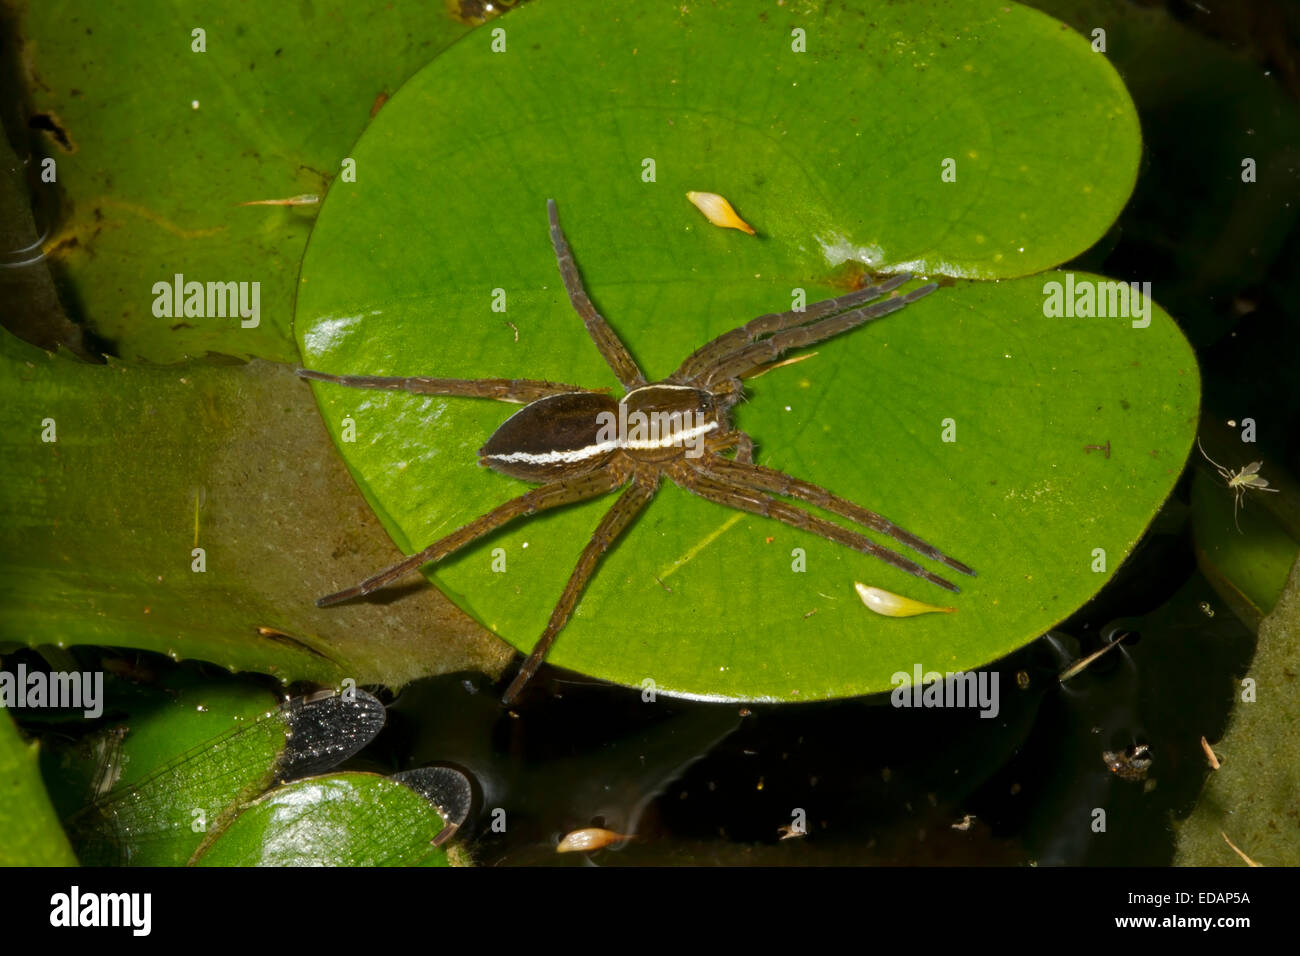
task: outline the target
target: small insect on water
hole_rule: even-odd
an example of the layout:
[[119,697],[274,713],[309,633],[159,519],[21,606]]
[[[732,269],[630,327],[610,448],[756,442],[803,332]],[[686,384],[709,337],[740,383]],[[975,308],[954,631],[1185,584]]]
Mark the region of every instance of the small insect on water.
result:
[[1257,473],[1263,464],[1262,460],[1249,463],[1235,472],[1230,471],[1213,460],[1205,451],[1198,435],[1197,443],[1201,453],[1227,483],[1227,487],[1234,493],[1234,522],[1240,534],[1241,530],[1238,519],[1238,513],[1247,490],[1255,490],[1277,493],[1280,489],[1269,487],[1269,482]]
[[651,384],[587,295],[552,200],[548,202],[550,236],[566,292],[596,346],[627,392],[621,399],[585,387],[528,379],[456,379],[335,375],[299,368],[302,378],[352,387],[397,390],[420,394],[489,398],[526,405],[499,427],[478,452],[479,464],[538,486],[457,529],[416,554],[350,588],[319,598],[318,606],[329,606],[368,594],[427,563],[436,562],[516,518],[595,497],[627,486],[600,522],[582,552],[540,638],[505,693],[502,703],[511,704],[537,670],[577,603],[600,558],[652,498],[664,477],[701,498],[746,512],[763,515],[882,560],[895,567],[953,592],[960,590],[944,578],[863,535],[780,500],[784,497],[811,505],[898,541],[918,554],[968,576],[976,572],[883,517],[822,488],[753,462],[753,442],[747,434],[732,427],[729,412],[743,396],[742,379],[761,371],[790,350],[810,346],[897,311],[936,290],[933,283],[896,297],[890,294],[913,277],[906,272],[842,296],[783,313],[763,315],[700,346],[670,377]]

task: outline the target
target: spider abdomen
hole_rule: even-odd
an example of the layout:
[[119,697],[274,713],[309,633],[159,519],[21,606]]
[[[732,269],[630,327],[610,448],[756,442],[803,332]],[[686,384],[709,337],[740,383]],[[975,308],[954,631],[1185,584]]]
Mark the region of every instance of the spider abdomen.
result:
[[480,464],[512,477],[531,482],[549,481],[582,474],[604,464],[619,447],[617,441],[601,440],[599,433],[603,414],[617,418],[619,402],[607,394],[590,392],[573,392],[544,397],[529,404],[505,421],[479,450]]

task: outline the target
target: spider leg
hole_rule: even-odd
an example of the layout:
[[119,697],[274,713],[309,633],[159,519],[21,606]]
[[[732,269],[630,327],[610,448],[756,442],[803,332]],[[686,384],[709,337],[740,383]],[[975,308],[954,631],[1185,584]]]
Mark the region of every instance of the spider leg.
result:
[[826,539],[879,559],[899,569],[953,592],[960,592],[958,587],[909,560],[879,545],[862,535],[810,514],[766,494],[714,478],[691,461],[688,467],[674,470],[671,477],[687,490],[700,497],[735,509],[773,518],[795,528],[808,531]]
[[746,433],[742,431],[737,431],[738,441],[734,461],[746,465],[753,465],[753,456],[754,444],[752,438]]
[[734,460],[746,464],[752,464],[754,444],[752,438],[745,432],[738,430],[730,430],[718,436],[706,446],[709,451],[715,453],[735,448],[736,452]]
[[482,536],[518,517],[598,496],[618,487],[624,479],[606,470],[597,470],[581,476],[543,485],[507,502],[433,543],[423,550],[349,588],[321,597],[315,602],[318,607],[327,607],[370,593],[429,562],[438,561]]
[[583,321],[592,340],[623,386],[629,390],[646,384],[646,379],[626,348],[604,318],[597,311],[584,287],[571,250],[559,222],[556,202],[549,198],[547,205],[551,239],[562,279],[573,307]]
[[805,325],[832,313],[840,312],[887,294],[912,279],[912,273],[901,273],[882,282],[839,297],[820,301],[803,309],[763,315],[706,343],[689,356],[669,380],[675,382],[689,381],[721,359],[757,340],[760,336],[795,326]]
[[526,404],[551,395],[580,392],[603,391],[547,381],[520,379],[480,379],[470,380],[417,377],[391,377],[352,375],[333,375],[300,367],[296,372],[300,378],[358,388],[380,389],[420,394],[489,398],[511,403]]
[[920,554],[967,575],[975,575],[974,569],[952,558],[878,514],[832,494],[819,486],[787,475],[777,470],[745,462],[738,455],[734,461],[717,456],[704,460],[699,467],[712,477],[728,484],[739,485],[797,499],[843,517],[893,538]]
[[736,351],[720,359],[710,368],[700,373],[695,381],[706,387],[719,379],[737,378],[756,365],[772,361],[788,350],[815,344],[871,321],[900,310],[937,289],[937,284],[930,283],[902,296],[887,299],[802,326],[785,330]]
[[581,594],[602,556],[642,509],[652,498],[657,489],[658,476],[651,479],[636,478],[604,516],[584,549],[542,634],[503,696],[502,703],[507,706],[512,703],[537,671],[558,634],[568,620]]

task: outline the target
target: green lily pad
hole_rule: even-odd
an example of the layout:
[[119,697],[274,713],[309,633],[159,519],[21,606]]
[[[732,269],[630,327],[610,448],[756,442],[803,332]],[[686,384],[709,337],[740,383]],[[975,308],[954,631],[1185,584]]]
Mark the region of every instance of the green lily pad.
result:
[[196,862],[204,866],[448,866],[447,852],[430,844],[445,824],[434,806],[420,794],[395,780],[370,773],[347,773],[301,780],[272,791],[248,806]]
[[[494,54],[486,35],[466,39],[411,80],[353,150],[370,176],[331,189],[304,259],[296,322],[305,365],[333,373],[541,378],[598,388],[616,384],[566,301],[546,235],[545,199],[554,196],[593,298],[652,379],[664,376],[702,342],[761,313],[789,308],[794,287],[814,301],[836,294],[844,264],[994,278],[1039,270],[1086,248],[1112,221],[1132,185],[1139,144],[1131,106],[1113,69],[1055,21],[1014,5],[958,2],[925,9],[861,3],[814,15],[788,9],[760,18],[742,5],[701,3],[683,11],[660,4],[623,4],[617,17],[587,4],[522,8],[501,19],[508,50]],[[1156,307],[1145,329],[1124,318],[1046,318],[1043,284],[1057,276],[946,288],[891,318],[819,346],[815,359],[756,380],[735,421],[758,441],[758,459],[880,512],[980,571],[956,598],[880,563],[779,524],[707,504],[669,485],[604,562],[549,660],[631,686],[651,678],[663,692],[725,698],[807,699],[886,691],[896,671],[974,667],[1029,641],[1095,594],[1133,546],[1179,474],[1193,435],[1200,387],[1194,357],[1173,322]],[[409,554],[527,488],[477,466],[475,451],[514,408],[486,402],[316,386],[325,419],[362,490],[398,545]],[[534,642],[609,498],[526,520],[438,565],[435,581],[475,617],[521,650]],[[905,621],[873,617],[853,592],[855,579],[959,610]],[[688,188],[723,192],[760,235],[712,228],[682,196]],[[792,28],[807,28],[808,54],[790,52]],[[958,156],[956,183],[941,182],[941,159]],[[656,182],[641,180],[645,157],[656,159]],[[498,162],[509,162],[510,177],[484,176]],[[957,441],[943,442],[944,419],[954,419]],[[807,572],[793,571],[796,547],[806,552]],[[506,312],[492,311],[496,289],[505,290]],[[1106,550],[1105,570],[1093,571],[1096,548]],[[1084,449],[1110,440],[1111,457]]]
[[[340,0],[324,0],[266,8],[226,3],[171,4],[162,0],[138,0],[129,10],[71,0],[22,4],[23,62],[35,126],[49,130],[47,152],[57,161],[57,182],[39,187],[62,195],[42,202],[63,212],[44,247],[75,290],[76,314],[123,358],[168,363],[209,352],[291,361],[292,298],[300,258],[318,206],[243,206],[239,203],[323,193],[371,115],[406,78],[469,29],[438,2],[395,0],[373,9]],[[261,317],[258,327],[242,328],[238,318],[155,318],[152,286],[179,273],[198,281],[259,281]],[[204,30],[204,52],[194,50],[196,29]]]

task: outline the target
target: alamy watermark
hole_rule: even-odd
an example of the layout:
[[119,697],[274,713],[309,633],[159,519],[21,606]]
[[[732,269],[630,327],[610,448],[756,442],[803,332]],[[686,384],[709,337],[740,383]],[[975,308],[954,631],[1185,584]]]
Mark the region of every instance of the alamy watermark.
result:
[[1076,279],[1074,273],[1065,273],[1064,282],[1049,279],[1043,286],[1044,301],[1043,314],[1047,317],[1096,317],[1100,318],[1115,317],[1130,318],[1133,328],[1147,328],[1151,320],[1151,285],[1149,281],[1128,283],[1110,280]]
[[72,885],[68,893],[56,893],[50,897],[51,910],[49,920],[51,926],[61,928],[92,927],[98,928],[109,927],[129,928],[134,936],[148,936],[151,931],[151,911],[152,897],[150,892],[82,892],[78,885]]
[[81,710],[87,719],[99,718],[103,711],[103,672],[48,672],[41,670],[28,671],[25,664],[20,663],[14,672],[0,671],[0,705],[7,709],[44,708]]
[[596,415],[597,427],[596,446],[601,449],[625,448],[639,450],[685,448],[685,458],[698,458],[704,454],[707,435],[720,428],[717,420],[690,410],[656,411],[648,413],[640,410],[629,411],[626,403],[620,403],[617,414],[611,411],[602,411]]
[[924,672],[921,663],[916,663],[911,674],[899,671],[892,675],[891,682],[895,687],[891,694],[891,705],[898,708],[979,708],[981,718],[995,718],[1000,711],[999,694],[999,673],[995,671],[953,672],[942,673],[936,671]]
[[240,317],[242,328],[256,328],[260,322],[260,281],[205,282],[185,281],[183,274],[177,272],[171,281],[159,281],[152,286],[154,296],[153,315],[160,318],[211,318]]

